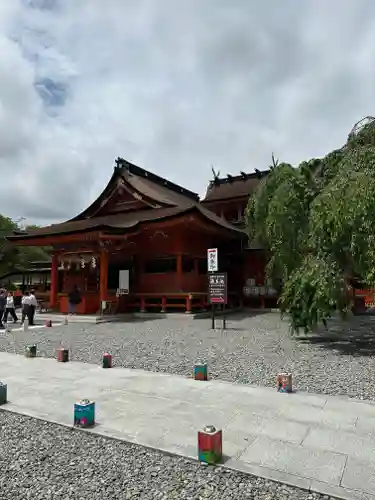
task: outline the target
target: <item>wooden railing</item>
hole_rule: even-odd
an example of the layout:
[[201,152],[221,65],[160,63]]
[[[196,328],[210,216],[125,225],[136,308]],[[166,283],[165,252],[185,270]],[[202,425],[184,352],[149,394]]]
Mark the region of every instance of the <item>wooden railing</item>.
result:
[[[119,297],[117,307],[117,312],[129,312],[133,311],[148,312],[172,312],[170,311],[190,313],[202,311],[206,310],[209,306],[207,293],[175,293],[139,293],[127,296],[123,296]],[[234,307],[239,305],[239,298],[237,293],[228,293],[228,307]]]

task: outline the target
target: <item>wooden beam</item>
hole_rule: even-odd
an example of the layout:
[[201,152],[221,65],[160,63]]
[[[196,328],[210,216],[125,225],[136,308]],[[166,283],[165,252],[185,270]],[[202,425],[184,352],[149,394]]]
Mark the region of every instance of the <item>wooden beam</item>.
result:
[[177,282],[180,289],[181,290],[182,283],[183,277],[182,258],[182,254],[180,253],[178,254],[177,255],[177,263],[176,261],[177,270],[176,268],[177,274]]
[[108,255],[107,251],[103,249],[100,256],[100,301],[105,301],[107,296],[108,276]]
[[77,233],[67,234],[39,236],[37,235],[34,237],[15,239],[8,240],[13,244],[19,246],[47,246],[60,245],[64,243],[77,243],[94,242],[99,240],[99,231],[91,231],[93,232]]
[[58,256],[56,252],[54,252],[52,256],[51,274],[50,293],[50,307],[53,308],[56,306],[56,302],[58,289]]
[[103,231],[99,232],[99,237],[100,241],[124,241],[124,242],[130,238],[140,234],[139,230],[131,232],[122,234],[114,234],[102,232]]

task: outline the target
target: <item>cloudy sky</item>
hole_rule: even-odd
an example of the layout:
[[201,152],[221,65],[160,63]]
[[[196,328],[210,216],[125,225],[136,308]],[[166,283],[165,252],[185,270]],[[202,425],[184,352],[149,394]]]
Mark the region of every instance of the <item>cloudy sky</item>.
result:
[[27,217],[29,221],[48,223],[70,218],[84,208],[101,192],[111,175],[115,157],[120,156],[201,194],[211,177],[211,164],[223,174],[267,168],[272,152],[281,159],[295,164],[304,159],[320,156],[343,143],[352,125],[363,116],[375,114],[375,17],[374,0],[77,0],[0,0],[0,212],[13,217]]

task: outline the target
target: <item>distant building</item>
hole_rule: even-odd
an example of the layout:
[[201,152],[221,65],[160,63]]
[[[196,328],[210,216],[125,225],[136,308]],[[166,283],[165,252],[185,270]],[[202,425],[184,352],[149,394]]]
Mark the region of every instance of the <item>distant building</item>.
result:
[[7,286],[12,285],[24,289],[33,287],[45,291],[49,291],[50,287],[51,269],[51,261],[35,261],[30,263],[30,267],[27,269],[16,269],[4,275],[0,276],[0,283]]

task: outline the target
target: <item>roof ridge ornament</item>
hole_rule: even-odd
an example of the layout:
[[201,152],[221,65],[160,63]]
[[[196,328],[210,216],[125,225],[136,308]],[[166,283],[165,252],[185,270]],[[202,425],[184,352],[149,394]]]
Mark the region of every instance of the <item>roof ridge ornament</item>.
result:
[[212,179],[211,184],[215,185],[219,185],[220,183],[220,171],[215,171],[214,167],[215,166],[211,165],[211,168],[213,176],[213,181]]

